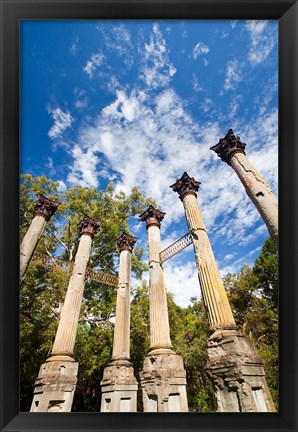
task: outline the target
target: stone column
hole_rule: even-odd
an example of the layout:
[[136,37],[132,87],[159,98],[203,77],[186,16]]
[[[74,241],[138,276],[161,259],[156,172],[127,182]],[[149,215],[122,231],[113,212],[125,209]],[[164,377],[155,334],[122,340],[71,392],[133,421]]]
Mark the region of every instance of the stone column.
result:
[[78,363],[73,359],[75,342],[83,294],[86,269],[90,253],[92,239],[99,226],[98,221],[85,215],[79,225],[79,233],[80,239],[72,274],[69,283],[61,313],[58,327],[52,350],[49,357],[41,367],[35,383],[34,395],[32,404],[31,411],[36,412],[70,412],[71,408],[77,380]]
[[101,412],[137,412],[137,393],[138,385],[134,373],[133,367],[130,361],[130,285],[131,263],[131,253],[138,238],[123,233],[116,241],[120,253],[119,266],[119,283],[117,291],[116,310],[114,333],[113,347],[111,363],[105,368],[101,385],[102,396],[101,407]]
[[143,398],[144,412],[184,412],[188,411],[188,406],[186,390],[186,374],[183,363],[182,357],[177,355],[172,349],[170,337],[167,301],[163,269],[160,263],[159,255],[161,251],[160,232],[160,223],[166,214],[150,205],[147,210],[140,215],[140,220],[145,221],[148,234],[149,283],[150,330],[150,350],[144,361],[143,371],[140,374]]
[[24,279],[27,268],[33,255],[38,242],[47,222],[49,221],[51,217],[56,211],[60,203],[52,200],[48,198],[43,195],[40,195],[37,201],[35,206],[34,217],[31,223],[29,228],[24,237],[20,246],[20,283],[22,283]]
[[185,214],[193,244],[198,271],[198,275],[202,293],[203,300],[205,305],[211,330],[218,328],[235,328],[236,326],[229,302],[227,296],[214,256],[198,204],[196,192],[199,188],[200,183],[193,178],[190,178],[186,172],[170,187],[177,193],[184,206]]
[[193,243],[200,285],[203,299],[206,309],[209,322],[211,335],[208,341],[208,360],[206,369],[215,386],[219,412],[244,412],[275,411],[271,396],[266,383],[263,361],[257,354],[251,341],[243,335],[238,332],[220,274],[218,270],[199,207],[196,193],[200,186],[199,182],[185,172],[179,180],[169,187],[179,194],[180,199],[183,203],[189,230]]
[[241,181],[248,195],[255,205],[268,229],[271,236],[277,245],[278,247],[278,203],[276,199],[268,185],[251,163],[249,161],[246,156],[245,150],[246,144],[240,141],[240,137],[234,135],[233,131],[231,128],[225,137],[220,139],[218,144],[217,144],[211,148],[221,159],[233,168]]

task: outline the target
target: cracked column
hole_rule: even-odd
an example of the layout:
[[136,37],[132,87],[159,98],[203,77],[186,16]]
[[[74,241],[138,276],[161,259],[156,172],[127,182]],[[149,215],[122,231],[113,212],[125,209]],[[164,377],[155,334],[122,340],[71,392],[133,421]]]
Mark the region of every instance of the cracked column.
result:
[[48,198],[41,194],[38,199],[35,206],[34,217],[31,223],[29,228],[24,237],[20,246],[20,283],[22,283],[24,279],[27,268],[34,253],[36,247],[45,227],[47,222],[49,221],[51,217],[56,211],[60,203],[52,200]]
[[45,363],[41,365],[38,377],[35,382],[34,395],[30,412],[70,412],[72,405],[77,379],[78,363],[74,359],[74,348],[83,295],[85,280],[85,274],[89,258],[92,240],[99,226],[98,221],[85,215],[79,225],[79,233],[80,239],[72,273],[69,283],[61,313],[57,331],[52,350]]
[[240,141],[240,137],[234,135],[233,130],[229,129],[227,135],[219,140],[219,143],[212,147],[211,148],[221,159],[233,168],[241,181],[248,195],[255,205],[268,229],[269,233],[278,247],[278,202],[268,185],[247,158],[245,151],[246,144]]
[[138,385],[130,359],[130,286],[131,264],[131,253],[138,238],[123,233],[116,241],[120,253],[119,266],[119,284],[117,289],[116,312],[113,345],[113,349],[111,363],[105,368],[101,385],[102,396],[101,405],[101,412],[137,412],[137,393]]
[[160,259],[159,255],[161,251],[160,230],[160,223],[166,214],[150,205],[140,216],[140,221],[145,221],[148,234],[149,283],[150,330],[150,350],[144,361],[143,370],[140,374],[144,409],[145,412],[188,412],[188,406],[186,388],[186,374],[182,357],[173,352],[170,336],[167,302],[163,268],[160,263]]
[[216,389],[218,412],[257,412],[266,411],[274,412],[275,410],[269,390],[266,383],[263,360],[258,356],[251,341],[243,335],[238,332],[227,296],[213,253],[198,204],[196,192],[201,184],[185,172],[171,187],[177,193],[184,206],[185,214],[193,244],[202,296],[207,313],[211,334],[208,340],[208,360],[206,369],[214,384]]

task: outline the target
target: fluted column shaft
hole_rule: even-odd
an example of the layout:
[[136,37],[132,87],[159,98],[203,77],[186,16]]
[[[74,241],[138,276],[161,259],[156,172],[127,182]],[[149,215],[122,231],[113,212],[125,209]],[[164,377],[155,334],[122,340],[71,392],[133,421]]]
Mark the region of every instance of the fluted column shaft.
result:
[[154,225],[150,225],[148,228],[148,246],[149,268],[149,282],[150,292],[149,296],[150,308],[150,340],[151,342],[150,349],[171,349],[172,347],[170,337],[168,313],[167,301],[164,277],[164,272],[161,266],[159,255],[161,251],[160,230],[158,226]]
[[182,199],[185,211],[186,218],[192,239],[198,271],[198,275],[204,301],[206,308],[210,326],[211,329],[222,327],[235,327],[236,325],[227,296],[214,256],[201,214],[196,196],[192,194],[187,194]]
[[235,171],[242,183],[248,195],[255,205],[268,229],[271,236],[278,246],[278,203],[269,186],[243,153],[236,153],[231,157],[230,164]]
[[92,239],[90,235],[86,234],[82,234],[79,243],[71,278],[70,278],[65,300],[61,313],[59,324],[56,335],[52,351],[48,360],[48,361],[55,360],[54,356],[67,356],[72,357],[73,355],[76,336],[79,318],[83,295],[85,274],[90,252]]
[[31,260],[40,237],[42,234],[46,224],[46,221],[44,217],[37,214],[33,219],[28,230],[25,235],[20,246],[20,282],[22,282],[24,278],[26,271]]
[[113,347],[112,360],[117,360],[121,359],[130,360],[130,285],[131,263],[131,254],[129,250],[122,250],[120,254],[119,269],[119,284],[117,290],[116,311],[116,315],[114,331]]

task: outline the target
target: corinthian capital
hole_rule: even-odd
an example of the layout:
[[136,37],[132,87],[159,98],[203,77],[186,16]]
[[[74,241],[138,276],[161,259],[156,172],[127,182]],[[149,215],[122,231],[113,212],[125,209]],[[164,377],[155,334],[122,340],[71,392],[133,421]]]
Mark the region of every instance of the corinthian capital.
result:
[[148,230],[148,227],[154,225],[160,227],[160,223],[163,219],[166,213],[159,211],[161,210],[155,209],[151,204],[139,217],[140,222],[141,221],[145,221],[146,223],[146,227]]
[[243,153],[245,156],[245,150],[246,144],[240,141],[240,136],[235,136],[232,129],[229,130],[225,137],[220,139],[218,143],[209,149],[214,151],[222,160],[230,165],[230,161],[232,156],[236,153]]
[[61,203],[60,202],[56,202],[48,198],[41,194],[40,195],[36,203],[34,212],[34,216],[38,215],[44,217],[46,221],[49,221],[51,217],[56,211],[58,207]]
[[181,178],[177,180],[174,184],[169,187],[173,189],[173,191],[178,193],[181,200],[182,201],[185,196],[189,194],[191,194],[195,196],[196,197],[197,196],[196,192],[197,192],[201,183],[188,175],[185,171]]
[[96,233],[100,225],[100,222],[97,220],[86,215],[84,215],[83,219],[79,222],[78,226],[79,230],[79,236],[83,235],[81,234],[86,234],[90,236],[93,238],[95,233]]
[[124,232],[122,234],[116,241],[117,246],[120,252],[124,251],[122,250],[127,250],[130,252],[132,252],[135,242],[136,244],[137,238],[138,237],[134,237]]

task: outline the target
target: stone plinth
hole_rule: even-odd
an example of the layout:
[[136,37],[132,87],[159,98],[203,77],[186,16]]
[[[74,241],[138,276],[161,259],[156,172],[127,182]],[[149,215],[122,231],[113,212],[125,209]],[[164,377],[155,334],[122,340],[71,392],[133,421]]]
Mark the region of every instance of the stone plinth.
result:
[[121,360],[122,361],[113,361],[109,366],[105,368],[103,378],[101,382],[101,390],[102,394],[101,405],[101,412],[137,412],[137,394],[138,384],[135,377],[133,368],[130,362]]
[[278,203],[269,186],[251,163],[246,156],[245,150],[246,144],[240,141],[240,137],[235,136],[232,129],[230,129],[225,137],[220,139],[218,144],[210,148],[212,149],[222,160],[232,167],[238,176],[251,200],[255,205],[268,229],[271,236],[277,245],[278,247]]
[[143,400],[144,412],[188,412],[188,406],[186,388],[186,372],[184,368],[183,360],[181,356],[174,354],[160,354],[152,355],[148,354],[144,361],[143,371],[140,374],[142,392]]
[[264,364],[262,360],[257,354],[252,342],[242,334],[235,330],[217,330],[212,334],[208,340],[208,358],[206,370],[215,385],[218,408],[218,412],[276,412],[265,378]]
[[34,394],[30,412],[70,412],[72,405],[75,390],[77,381],[78,363],[73,361],[57,361],[53,362],[47,362],[41,365],[38,376],[35,382]]

